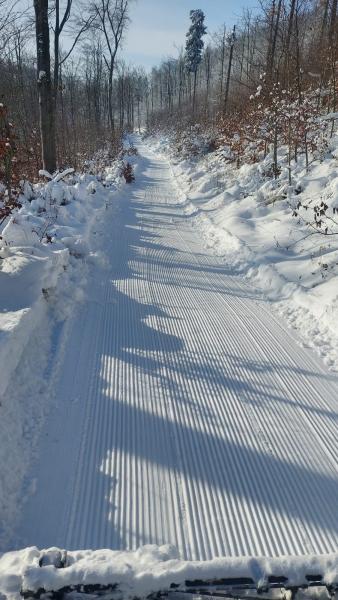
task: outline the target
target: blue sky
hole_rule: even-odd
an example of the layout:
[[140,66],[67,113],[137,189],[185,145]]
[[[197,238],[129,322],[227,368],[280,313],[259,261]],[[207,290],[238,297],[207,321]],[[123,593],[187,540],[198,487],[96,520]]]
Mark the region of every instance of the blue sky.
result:
[[125,41],[123,54],[126,62],[144,66],[147,70],[160,62],[162,58],[177,55],[177,47],[184,45],[186,32],[189,26],[189,13],[191,9],[202,9],[206,16],[206,24],[210,33],[217,31],[224,22],[230,28],[236,23],[245,8],[256,9],[259,0],[136,0],[131,4],[130,15],[132,20]]

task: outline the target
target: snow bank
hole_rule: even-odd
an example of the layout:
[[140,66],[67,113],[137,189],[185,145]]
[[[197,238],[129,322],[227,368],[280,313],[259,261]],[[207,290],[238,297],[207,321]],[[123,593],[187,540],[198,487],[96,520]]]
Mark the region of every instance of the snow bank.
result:
[[[250,578],[257,587],[263,587],[269,576],[288,577],[288,586],[300,586],[307,583],[307,576],[315,576],[322,575],[324,584],[329,585],[338,584],[338,558],[336,554],[330,555],[298,557],[260,558],[217,558],[210,561],[198,562],[181,561],[177,555],[176,549],[168,545],[161,546],[147,545],[134,552],[126,552],[107,550],[68,552],[66,556],[66,565],[63,569],[55,567],[52,561],[65,554],[56,548],[41,552],[35,547],[16,552],[7,553],[0,557],[0,592],[7,598],[17,599],[21,590],[35,592],[41,588],[47,591],[54,591],[70,586],[88,585],[92,584],[111,585],[116,584],[124,599],[137,597],[143,598],[160,591],[168,591],[173,583],[184,588],[185,582],[199,579],[205,581],[233,578]],[[40,565],[42,556],[46,556],[46,552],[50,555],[52,564]]]
[[[266,158],[255,164],[243,164],[238,170],[233,163],[228,163],[228,148],[221,148],[213,152],[206,152],[203,137],[200,143],[200,151],[188,159],[187,151],[176,147],[171,136],[149,138],[148,142],[153,150],[170,158],[172,170],[181,194],[181,202],[184,213],[202,233],[206,247],[210,248],[237,273],[244,274],[249,282],[263,293],[277,312],[283,316],[291,326],[297,329],[304,342],[316,349],[330,368],[338,370],[338,235],[327,236],[316,234],[306,226],[303,217],[312,214],[314,205],[323,200],[328,206],[330,215],[334,215],[333,209],[338,209],[338,134],[329,141],[329,150],[321,160],[312,159],[308,173],[305,167],[305,157],[299,156],[297,164],[292,164],[292,184],[290,188],[286,148],[280,148],[279,155],[280,175],[276,181],[271,176],[272,156],[268,154]],[[304,209],[296,210],[299,202],[308,206],[308,211]],[[332,224],[332,230],[338,230],[338,226]],[[197,146],[195,133],[193,145]]]
[[[96,223],[105,216],[106,210],[119,184],[118,166],[114,165],[101,176],[101,181],[94,175],[74,175],[69,171],[33,187],[26,183],[22,186],[20,201],[22,208],[10,218],[3,228],[0,238],[0,480],[0,547],[7,547],[13,525],[20,512],[21,497],[20,492],[29,466],[34,456],[34,448],[46,414],[50,405],[51,390],[48,386],[48,380],[52,377],[51,364],[52,336],[66,335],[63,323],[81,300],[89,266],[101,258],[93,251]],[[27,488],[23,496],[33,491]]]

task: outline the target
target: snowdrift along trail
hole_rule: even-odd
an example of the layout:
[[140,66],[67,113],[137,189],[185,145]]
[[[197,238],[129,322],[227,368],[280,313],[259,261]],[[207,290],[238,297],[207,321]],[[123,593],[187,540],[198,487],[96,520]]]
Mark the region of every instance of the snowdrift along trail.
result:
[[277,556],[335,552],[338,544],[338,493],[337,378],[279,322],[259,295],[208,252],[179,204],[180,195],[167,163],[141,144],[135,183],[116,202],[113,218],[99,233],[108,265],[94,268],[87,289],[87,298],[73,318],[70,335],[56,387],[56,401],[42,435],[38,462],[32,466],[31,479],[36,481],[36,492],[28,500],[11,547],[25,546],[133,550],[144,544],[173,544],[182,559],[205,560],[220,556]]

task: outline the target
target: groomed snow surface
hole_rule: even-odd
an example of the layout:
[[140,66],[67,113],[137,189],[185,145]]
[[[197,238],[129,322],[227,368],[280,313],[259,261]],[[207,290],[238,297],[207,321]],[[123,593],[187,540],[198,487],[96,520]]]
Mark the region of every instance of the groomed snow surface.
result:
[[[338,493],[337,378],[270,307],[270,303],[206,245],[168,162],[140,141],[135,183],[114,194],[111,202],[100,207],[88,238],[100,260],[88,261],[83,291],[61,331],[57,327],[51,338],[56,367],[46,367],[44,388],[34,393],[28,377],[29,394],[25,397],[25,383],[13,378],[2,399],[6,407],[17,394],[20,407],[28,400],[27,412],[42,404],[48,415],[41,419],[41,432],[31,465],[27,464],[19,510],[11,512],[4,497],[3,551],[35,546],[42,548],[55,546],[69,550],[110,548],[123,554],[69,553],[75,563],[72,582],[91,582],[90,560],[105,569],[133,582],[144,561],[149,591],[149,579],[169,570],[181,569],[184,578],[194,566],[180,561],[207,561],[220,557],[307,555],[335,553],[338,541]],[[33,548],[4,555],[0,560],[0,590],[13,597],[23,583],[38,588],[44,576],[54,578],[68,579],[72,571],[38,568],[39,552]],[[253,562],[210,562],[199,568],[210,574],[238,567],[252,570]],[[33,336],[23,358],[45,352]],[[320,566],[332,578],[337,570],[333,555]],[[125,554],[149,543],[156,546],[136,553]],[[44,300],[49,312],[51,299]],[[3,460],[0,471],[7,473]],[[291,570],[292,560],[284,563]]]
[[[331,369],[338,371],[338,272],[338,133],[328,140],[328,149],[320,156],[310,156],[309,169],[305,166],[305,156],[300,153],[297,163],[291,162],[291,187],[289,181],[288,148],[282,146],[278,153],[278,164],[282,173],[275,181],[271,175],[273,157],[272,152],[259,162],[252,164],[244,163],[239,169],[234,162],[229,163],[230,149],[222,146],[215,152],[205,152],[212,136],[197,131],[184,133],[179,152],[173,134],[151,139],[153,149],[170,159],[174,175],[181,189],[185,214],[192,217],[194,225],[202,234],[205,247],[210,248],[233,270],[240,273],[271,301],[271,307],[298,332],[305,343],[314,349]],[[329,207],[329,216],[336,221],[327,218],[321,232],[327,227],[329,236],[321,235],[304,222],[313,220],[313,208],[323,202]],[[191,155],[192,146],[197,155],[194,159]],[[298,208],[299,203],[308,208]],[[292,215],[295,208],[297,217]]]

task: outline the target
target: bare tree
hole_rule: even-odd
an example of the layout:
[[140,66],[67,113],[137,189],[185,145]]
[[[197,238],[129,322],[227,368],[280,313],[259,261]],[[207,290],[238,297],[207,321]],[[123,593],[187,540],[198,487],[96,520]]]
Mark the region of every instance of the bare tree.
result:
[[129,4],[129,0],[96,0],[91,7],[94,13],[98,28],[102,33],[105,41],[106,51],[103,56],[108,70],[108,110],[111,133],[113,137],[115,128],[114,121],[113,90],[113,80],[116,63],[116,59],[126,27],[129,21],[128,12]]
[[[54,97],[56,103],[59,87],[60,70],[62,66],[68,59],[70,57],[83,34],[88,31],[95,19],[95,11],[90,11],[89,14],[83,13],[83,8],[81,7],[82,14],[73,18],[72,23],[70,23],[73,4],[73,0],[66,0],[66,3],[62,10],[60,4],[60,0],[55,0],[55,21],[53,29],[54,33],[54,62],[53,83]],[[67,52],[61,55],[60,44],[61,36],[67,24],[70,24],[70,32],[72,35],[72,42]]]
[[266,65],[267,80],[271,82],[273,79],[273,73],[275,64],[277,43],[277,39],[279,31],[280,22],[283,3],[283,0],[279,0],[276,4],[276,0],[273,0],[271,11],[271,16],[269,38],[268,50],[267,55]]
[[4,50],[10,36],[10,26],[14,24],[17,19],[18,15],[18,1],[11,2],[8,0],[0,0],[0,52]]

